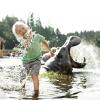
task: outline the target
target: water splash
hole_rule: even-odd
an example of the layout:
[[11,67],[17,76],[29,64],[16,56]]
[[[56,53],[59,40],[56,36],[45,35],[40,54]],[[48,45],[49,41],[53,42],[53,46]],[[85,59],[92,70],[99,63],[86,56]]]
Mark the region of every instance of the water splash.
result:
[[99,65],[100,61],[98,60],[100,59],[100,55],[99,51],[100,49],[94,45],[90,44],[81,43],[80,45],[76,46],[71,49],[71,54],[74,60],[79,62],[83,62],[83,58],[85,57],[86,58],[86,62],[87,64],[85,68],[90,69],[94,69],[99,68],[100,63]]
[[20,81],[19,83],[20,77],[20,71],[22,64],[21,59],[11,58],[2,58],[4,59],[0,59],[0,67],[1,65],[0,70],[0,87],[2,90],[11,91],[16,91],[20,90],[20,86],[19,88],[20,84]]

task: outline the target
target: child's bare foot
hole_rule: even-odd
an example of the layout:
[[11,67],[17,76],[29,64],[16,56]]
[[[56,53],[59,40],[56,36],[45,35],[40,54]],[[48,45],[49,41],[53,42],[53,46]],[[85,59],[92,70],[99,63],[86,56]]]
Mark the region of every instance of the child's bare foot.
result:
[[33,97],[37,98],[39,95],[39,90],[34,90],[34,92]]

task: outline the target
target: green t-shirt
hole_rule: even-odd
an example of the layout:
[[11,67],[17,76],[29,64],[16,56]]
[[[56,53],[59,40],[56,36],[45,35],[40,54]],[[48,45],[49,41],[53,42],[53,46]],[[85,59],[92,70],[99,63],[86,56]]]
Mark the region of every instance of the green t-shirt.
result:
[[42,51],[41,47],[41,43],[45,40],[45,37],[44,37],[39,34],[35,34],[35,36],[34,36],[31,44],[29,48],[26,49],[26,53],[24,55],[22,60],[24,64],[25,63],[32,61],[35,61],[36,59],[40,59],[41,55],[41,51]]

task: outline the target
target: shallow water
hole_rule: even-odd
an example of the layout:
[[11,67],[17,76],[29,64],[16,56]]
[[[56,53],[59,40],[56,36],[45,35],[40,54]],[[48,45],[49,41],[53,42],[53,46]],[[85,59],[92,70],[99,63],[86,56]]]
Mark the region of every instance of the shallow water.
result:
[[[100,71],[99,73],[100,68],[97,66],[99,66],[99,62],[96,60],[98,62],[95,66],[95,63],[93,61],[94,58],[90,58],[92,57],[89,55],[89,59],[87,59],[88,65],[87,63],[86,68],[82,69],[74,69],[73,71],[73,75],[72,77],[70,76],[66,78],[52,78],[52,79],[48,77],[40,77],[40,93],[38,99],[34,99],[30,98],[26,99],[20,99],[23,100],[90,100],[88,99],[95,100],[100,100]],[[20,83],[19,81],[20,77],[19,72],[20,74],[20,69],[22,65],[20,58],[15,58],[11,57],[13,58],[6,58],[0,59],[0,100],[19,100],[20,96],[22,95],[20,89]],[[33,88],[32,80],[29,78],[26,83],[25,92],[26,95],[31,97],[33,93],[32,86]],[[91,61],[92,63],[88,62]],[[94,57],[93,54],[92,56]]]
[[[88,99],[95,100],[100,100],[100,74],[98,70],[97,71],[95,70],[79,69],[80,70],[74,69],[73,72],[74,73],[73,76],[66,79],[65,78],[63,79],[59,78],[55,79],[55,78],[53,79],[40,77],[40,94],[38,98],[38,100],[84,100],[90,100]],[[0,67],[0,100],[19,100],[20,96],[21,96],[20,85],[19,78],[19,74],[20,66],[9,66],[5,65],[7,66]],[[28,96],[32,96],[33,92],[32,87],[33,87],[32,80],[29,78],[26,83],[26,95]],[[13,61],[14,63],[15,59],[11,58],[9,59]],[[33,100],[31,99],[24,99],[27,100]],[[19,59],[16,59],[16,61],[19,61]],[[8,58],[7,62],[9,60]],[[6,64],[6,61],[5,62]]]

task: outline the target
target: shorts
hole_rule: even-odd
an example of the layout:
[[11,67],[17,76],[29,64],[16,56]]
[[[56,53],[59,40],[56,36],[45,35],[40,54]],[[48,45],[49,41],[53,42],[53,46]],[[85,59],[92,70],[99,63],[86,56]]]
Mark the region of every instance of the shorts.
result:
[[23,63],[23,68],[21,70],[20,77],[21,75],[21,80],[24,80],[28,74],[34,75],[32,74],[34,74],[38,75],[39,73],[40,68],[41,64],[42,63],[38,60],[34,61],[32,61],[28,63]]

